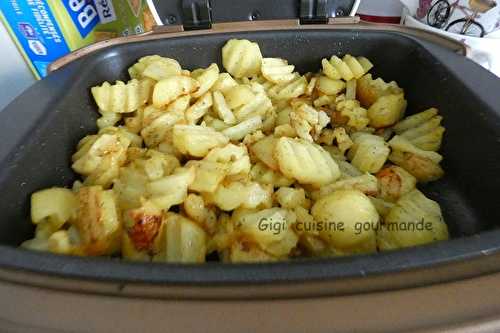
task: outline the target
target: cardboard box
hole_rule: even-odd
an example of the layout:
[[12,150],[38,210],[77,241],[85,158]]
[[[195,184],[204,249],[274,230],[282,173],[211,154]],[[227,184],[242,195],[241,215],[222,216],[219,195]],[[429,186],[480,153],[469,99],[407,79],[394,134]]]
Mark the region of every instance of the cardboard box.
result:
[[50,63],[72,51],[96,41],[122,35],[136,34],[144,31],[144,25],[142,13],[144,5],[142,0],[5,0],[1,0],[0,5],[0,17],[37,79],[46,76],[47,67]]

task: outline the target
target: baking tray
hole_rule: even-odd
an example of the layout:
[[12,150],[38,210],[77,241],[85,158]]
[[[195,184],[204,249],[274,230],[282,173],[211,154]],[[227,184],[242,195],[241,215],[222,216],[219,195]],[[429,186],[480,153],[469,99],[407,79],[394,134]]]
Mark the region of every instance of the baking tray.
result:
[[[59,69],[29,89],[0,113],[0,212],[0,281],[80,292],[140,297],[196,299],[290,298],[349,294],[414,287],[462,279],[500,271],[500,231],[495,230],[500,218],[498,191],[500,187],[499,169],[500,151],[500,80],[463,56],[450,49],[455,43],[406,29],[345,24],[305,25],[276,22],[268,25],[261,21],[258,25],[244,24],[237,26],[220,25],[209,31],[184,32],[166,28],[167,32],[110,41],[79,51],[64,59],[53,67]],[[278,263],[252,264],[225,264],[213,262],[202,265],[192,265],[124,262],[117,259],[72,257],[33,252],[16,248],[22,241],[32,236],[33,228],[29,220],[29,197],[34,191],[51,186],[70,186],[76,178],[70,167],[70,157],[79,139],[95,131],[96,109],[88,88],[106,80],[127,79],[126,69],[143,55],[158,54],[178,59],[184,68],[204,67],[213,62],[221,64],[220,49],[229,38],[246,38],[258,42],[265,57],[285,57],[302,72],[318,70],[321,58],[335,54],[365,55],[376,65],[373,74],[388,80],[395,80],[405,89],[409,115],[435,105],[440,109],[447,130],[442,149],[445,178],[422,188],[426,195],[439,202],[453,240],[380,254],[326,259],[301,259]]]

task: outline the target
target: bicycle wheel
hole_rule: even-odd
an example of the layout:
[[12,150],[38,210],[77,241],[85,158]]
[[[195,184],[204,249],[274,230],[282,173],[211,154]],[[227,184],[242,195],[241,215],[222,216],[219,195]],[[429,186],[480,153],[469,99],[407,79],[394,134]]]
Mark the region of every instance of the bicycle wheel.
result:
[[431,26],[437,28],[441,28],[445,25],[449,18],[451,10],[451,6],[447,0],[438,0],[429,10],[427,16],[427,23]]
[[[463,34],[469,36],[476,37],[483,37],[485,33],[484,27],[478,22],[473,20],[471,21],[465,18],[461,18],[452,22],[447,26],[446,31],[458,34]],[[462,32],[466,24],[469,24],[464,33]]]

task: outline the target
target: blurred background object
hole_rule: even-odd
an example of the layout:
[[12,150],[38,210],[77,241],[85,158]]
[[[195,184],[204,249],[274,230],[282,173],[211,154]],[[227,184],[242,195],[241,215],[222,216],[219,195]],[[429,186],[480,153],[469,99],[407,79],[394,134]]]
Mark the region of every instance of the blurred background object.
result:
[[400,23],[403,6],[400,0],[362,0],[359,7],[357,14],[361,17],[362,20],[374,22],[385,23],[391,23],[396,24]]
[[4,108],[10,101],[35,82],[35,78],[13,42],[4,26],[0,23],[0,44],[2,47],[2,57],[3,61],[0,61],[0,110]]

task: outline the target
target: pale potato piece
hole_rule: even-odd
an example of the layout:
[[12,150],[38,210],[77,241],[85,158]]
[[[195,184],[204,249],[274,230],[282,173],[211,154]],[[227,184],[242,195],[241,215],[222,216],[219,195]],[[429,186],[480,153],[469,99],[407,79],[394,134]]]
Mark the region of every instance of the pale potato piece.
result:
[[395,135],[388,143],[394,151],[397,151],[405,153],[411,153],[415,155],[420,157],[425,158],[435,163],[440,163],[443,158],[440,154],[433,151],[427,151],[416,147],[409,141],[405,138],[399,135]]
[[286,83],[294,79],[295,77],[293,73],[295,66],[291,65],[288,65],[288,61],[278,58],[263,58],[262,61],[262,68],[261,66],[262,75],[268,80],[274,83],[279,84]]
[[260,162],[255,163],[251,168],[250,175],[251,179],[256,181],[262,184],[269,184],[275,186],[273,187],[289,186],[293,184],[294,180],[286,177],[278,171],[273,170],[269,168],[264,164]]
[[321,237],[330,244],[336,248],[343,249],[347,249],[360,246],[360,244],[373,242],[376,237],[376,232],[379,222],[379,216],[375,208],[367,196],[361,192],[356,190],[338,190],[329,195],[322,198],[315,203],[311,210],[311,212],[316,222],[324,224],[324,228],[320,232]]
[[272,99],[281,100],[289,99],[298,97],[305,93],[308,83],[305,77],[296,75],[296,78],[286,83],[282,84],[276,85],[268,90],[268,94]]
[[370,125],[375,128],[380,128],[387,127],[393,125],[401,119],[404,115],[407,106],[407,102],[404,98],[403,93],[398,95],[388,95],[382,96],[374,103],[370,107],[367,114],[370,121]]
[[262,55],[259,47],[257,43],[251,42],[248,40],[231,39],[226,43],[222,49],[222,59],[223,65],[227,72],[236,78],[248,77],[260,74],[262,60]]
[[166,262],[191,263],[201,263],[205,261],[205,257],[207,253],[207,236],[204,230],[194,222],[187,218],[181,215],[172,213],[167,213],[165,216],[165,220],[166,228],[164,229],[165,237],[165,244],[164,253],[161,254]]
[[247,149],[245,145],[235,145],[231,143],[223,147],[218,147],[214,148],[205,156],[204,160],[222,163],[228,167],[227,175],[231,176],[238,175],[246,175],[250,172],[251,166],[250,160]]
[[175,76],[172,76],[157,82],[154,87],[152,99],[153,105],[158,108],[162,107],[169,104],[179,97],[185,95],[195,92],[199,89],[199,82],[192,78],[186,76],[179,75]]
[[139,79],[144,77],[148,77],[157,81],[172,76],[181,74],[181,66],[176,60],[169,58],[162,57],[158,55],[154,55],[150,56],[146,56],[139,59],[137,63],[132,66],[128,69],[129,74],[131,78],[135,78]]
[[214,193],[207,196],[208,202],[212,203],[224,211],[230,211],[240,207],[245,208],[256,208],[261,205],[265,205],[272,200],[272,188],[255,182],[247,182],[245,183],[237,181],[227,184],[221,184]]
[[275,156],[278,161],[279,167],[282,173],[287,177],[296,179],[299,183],[320,186],[333,182],[340,177],[340,172],[337,164],[325,150],[319,145],[299,139],[294,139],[283,137],[277,141],[275,152]]
[[394,126],[394,131],[395,129],[396,134],[400,134],[412,128],[418,127],[431,119],[437,115],[439,111],[435,108],[431,108],[424,111],[407,117]]
[[211,193],[215,191],[220,183],[228,173],[228,165],[212,161],[204,160],[199,161],[193,160],[187,162],[185,166],[188,167],[194,166],[196,175],[194,180],[188,187],[190,191],[199,192],[204,192]]
[[348,153],[348,157],[354,166],[363,172],[376,173],[383,167],[391,151],[388,144],[381,137],[371,134],[361,133],[355,137],[353,141],[354,143]]
[[323,186],[318,190],[310,193],[313,200],[317,200],[330,194],[338,190],[357,190],[371,196],[379,194],[379,185],[378,181],[376,177],[370,174],[366,173],[358,176],[355,176],[339,180],[333,183]]
[[332,65],[327,59],[322,59],[321,64],[322,64],[323,72],[326,76],[333,80],[338,80],[342,79],[342,75],[341,74],[337,69],[337,68]]
[[[32,222],[36,225],[34,238],[23,243],[24,248],[70,255],[120,255],[125,259],[137,261],[203,263],[206,255],[216,251],[223,262],[255,262],[284,260],[299,256],[342,256],[367,253],[427,243],[449,237],[438,205],[416,190],[416,183],[436,180],[445,174],[439,164],[443,157],[438,153],[445,129],[437,109],[430,109],[402,120],[407,104],[403,90],[394,81],[388,83],[367,73],[374,66],[367,58],[348,54],[322,59],[320,72],[300,74],[285,58],[263,58],[258,45],[248,40],[231,39],[222,48],[222,64],[227,73],[221,73],[217,64],[192,70],[182,69],[177,60],[156,55],[141,57],[129,70],[130,82],[105,83],[90,89],[100,115],[96,122],[99,131],[80,140],[72,157],[72,169],[83,177],[74,182],[71,190],[56,188],[35,192],[32,196]],[[405,219],[417,227],[419,219],[432,222],[433,231],[409,233],[391,229],[391,222]]]
[[252,214],[246,214],[235,221],[238,230],[254,240],[262,250],[275,256],[287,256],[296,245],[299,237],[293,231],[292,226],[295,222],[295,215],[288,210],[277,208],[266,209]]
[[267,166],[273,170],[278,170],[279,166],[274,156],[275,147],[279,139],[273,136],[272,136],[268,136],[263,139],[258,141],[250,146],[250,151],[253,155]]
[[437,109],[430,109],[408,117],[403,120],[394,126],[396,133],[409,141],[418,148],[425,150],[436,151],[440,149],[445,130],[444,126],[440,126],[442,120],[441,116],[437,115]]
[[204,157],[210,149],[217,147],[221,147],[227,144],[229,141],[228,137],[216,131],[211,128],[194,125],[175,125],[173,128],[173,145],[183,154],[188,154],[197,157]]
[[57,230],[59,228],[65,223],[71,219],[76,213],[78,206],[77,198],[71,190],[63,188],[50,188],[45,190],[37,191],[31,195],[31,219],[34,224],[37,224],[47,219],[54,225]]
[[187,109],[184,115],[185,118],[190,125],[195,125],[198,121],[200,119],[209,111],[209,108],[213,106],[213,102],[212,93],[208,92],[202,96],[192,105]]
[[216,63],[212,63],[208,68],[195,70],[191,73],[191,77],[198,81],[199,85],[199,89],[191,95],[195,98],[200,97],[210,90],[211,88],[219,78],[219,68]]
[[232,141],[242,140],[245,136],[254,132],[258,130],[263,126],[261,116],[255,116],[245,120],[234,126],[224,129],[221,133]]
[[226,73],[220,73],[217,80],[213,85],[210,90],[214,91],[212,92],[219,91],[224,94],[229,90],[234,87],[238,85],[238,83],[234,80],[230,74]]
[[255,95],[251,88],[247,85],[237,85],[231,88],[230,88],[224,93],[225,97],[225,101],[230,109],[234,109],[238,107],[248,103],[254,99]]
[[242,121],[248,119],[252,117],[259,116],[264,117],[273,107],[272,103],[265,93],[260,92],[255,95],[253,99],[249,101],[245,104],[239,107],[234,110],[234,114],[238,120],[238,121]]
[[194,182],[196,176],[195,167],[183,167],[176,170],[173,174],[154,181],[147,184],[146,188],[149,199],[156,206],[166,211],[173,205],[181,204],[187,196],[188,187]]
[[155,82],[148,79],[142,80],[133,79],[126,84],[121,81],[117,81],[113,86],[107,82],[105,82],[100,86],[91,87],[91,92],[100,110],[105,113],[129,113],[134,111],[145,104],[149,100],[152,88]]
[[227,104],[224,95],[219,91],[214,91],[213,94],[213,107],[214,111],[221,120],[225,123],[229,125],[232,125],[236,123],[236,118]]
[[338,57],[334,55],[330,58],[330,62],[336,69],[340,74],[341,78],[346,81],[352,80],[354,78],[354,74],[348,64]]
[[292,209],[299,206],[303,206],[307,205],[307,200],[305,196],[305,192],[303,188],[280,187],[274,194],[275,200],[279,203],[281,207],[288,209]]
[[434,241],[445,240],[449,238],[448,229],[444,221],[439,205],[434,201],[427,198],[419,191],[415,189],[400,198],[395,205],[389,212],[385,219],[384,227],[379,230],[377,237],[378,245],[381,250],[387,250],[426,244]]

